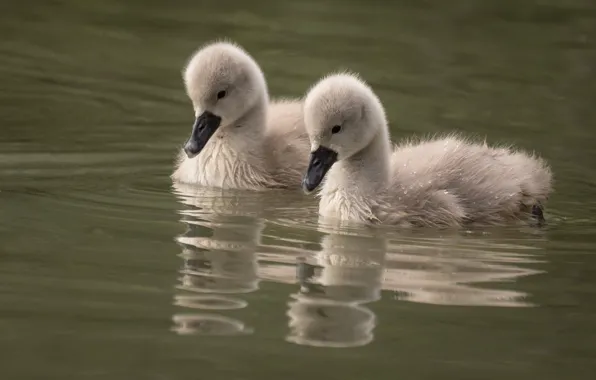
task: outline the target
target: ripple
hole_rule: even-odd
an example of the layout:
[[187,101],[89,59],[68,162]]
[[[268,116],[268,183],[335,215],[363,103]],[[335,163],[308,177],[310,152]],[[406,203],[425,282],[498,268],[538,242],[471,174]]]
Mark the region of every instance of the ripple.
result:
[[290,295],[287,314],[289,318],[287,341],[295,344],[322,347],[355,347],[369,344],[373,339],[373,332],[376,325],[376,315],[365,305],[380,300],[383,279],[386,241],[374,237],[337,234],[330,234],[322,237],[320,251],[298,261],[296,274],[300,285],[300,292]]
[[[103,181],[92,182],[84,181],[64,182],[58,179],[29,182],[25,187],[14,181],[7,182],[12,187],[18,187],[18,189],[1,192],[3,197],[22,198],[34,198],[38,204],[43,203],[43,207],[75,215],[90,215],[98,217],[124,221],[137,222],[141,220],[145,223],[159,223],[171,219],[172,211],[172,198],[167,188],[159,185],[159,180],[152,181],[153,178],[146,178],[142,181],[131,179],[122,181],[115,185],[112,181]],[[61,185],[54,188],[54,180]]]
[[251,334],[253,330],[247,327],[239,320],[218,315],[206,314],[177,314],[172,317],[174,324],[173,331],[180,335],[204,335],[221,336],[242,335]]
[[177,289],[182,290],[200,293],[236,294],[249,293],[258,289],[258,284],[257,280],[248,282],[231,277],[216,276],[204,275],[196,272],[192,273],[185,272],[183,276],[179,277],[180,284],[176,286]]
[[176,306],[180,306],[188,308],[206,309],[225,310],[230,310],[241,309],[247,306],[247,302],[243,300],[213,295],[176,295],[174,303]]
[[287,314],[289,318],[288,326],[290,331],[286,337],[286,341],[296,344],[309,346],[342,348],[363,346],[369,344],[373,339],[373,332],[376,322],[375,314],[367,308],[355,305],[329,302],[324,300],[310,299],[306,296],[298,294],[293,296],[296,300],[288,303],[289,307]]
[[410,240],[405,243],[401,241],[390,241],[387,256],[387,270],[384,283],[384,289],[399,293],[398,299],[414,302],[448,305],[471,306],[525,307],[537,306],[528,301],[529,295],[523,291],[494,289],[475,287],[475,283],[496,284],[500,282],[513,282],[523,277],[539,274],[543,271],[526,266],[530,264],[539,264],[545,262],[537,256],[539,248],[535,246],[525,246],[517,244],[500,244],[471,238],[463,239],[455,237],[432,242],[422,241],[417,244]]
[[[177,289],[184,292],[201,293],[201,295],[176,294],[174,298],[174,305],[186,308],[212,310],[222,312],[249,307],[248,302],[237,297],[243,294],[259,290],[259,284],[257,252],[264,223],[257,217],[262,211],[263,198],[248,192],[224,191],[217,189],[208,189],[178,184],[174,184],[172,190],[182,208],[179,209],[180,220],[186,227],[186,232],[173,238],[182,249],[178,256],[184,261],[179,273]],[[246,333],[252,331],[241,321],[218,314],[211,314],[207,317],[203,314],[182,318],[176,314],[173,319],[178,322],[174,332],[194,333],[214,330],[223,335]],[[180,320],[184,321],[184,325],[180,328]]]

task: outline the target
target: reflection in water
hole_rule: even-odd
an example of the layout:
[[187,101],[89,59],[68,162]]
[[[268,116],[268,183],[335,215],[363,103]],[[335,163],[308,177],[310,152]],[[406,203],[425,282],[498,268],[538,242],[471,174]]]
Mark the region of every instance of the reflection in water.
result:
[[[188,231],[175,239],[182,248],[180,255],[183,261],[179,274],[178,291],[172,303],[194,312],[174,315],[174,331],[183,334],[216,334],[230,335],[251,333],[252,329],[241,321],[219,313],[233,313],[248,306],[241,294],[257,291],[261,280],[295,285],[296,274],[300,284],[299,291],[290,296],[287,312],[289,331],[285,340],[300,345],[335,347],[352,347],[366,345],[373,340],[377,317],[366,305],[381,299],[381,290],[390,292],[393,300],[442,305],[513,307],[532,307],[528,294],[520,290],[517,281],[522,277],[541,272],[529,267],[540,263],[534,238],[524,233],[521,244],[506,244],[504,238],[494,243],[485,236],[475,237],[453,233],[434,238],[428,236],[415,238],[380,228],[351,228],[347,226],[331,229],[319,223],[318,230],[324,234],[319,242],[313,241],[313,230],[294,222],[291,235],[274,221],[267,235],[263,235],[266,205],[276,213],[291,212],[265,201],[269,195],[192,187],[176,184],[175,191],[184,208],[180,213]],[[302,215],[298,209],[291,217]],[[507,289],[499,285],[508,282]]]
[[535,305],[527,301],[528,294],[517,290],[490,289],[485,285],[478,287],[471,285],[480,283],[491,284],[503,282],[513,283],[521,277],[537,274],[542,271],[520,266],[524,264],[535,264],[540,262],[532,252],[534,247],[493,243],[475,239],[451,237],[428,241],[409,241],[397,240],[389,242],[389,251],[387,257],[387,269],[383,289],[395,291],[398,299],[414,302],[447,305],[513,307],[530,307]]
[[303,261],[298,264],[298,278],[301,284],[300,291],[292,296],[288,311],[290,332],[286,339],[291,342],[302,345],[334,347],[352,347],[365,345],[372,341],[376,321],[375,314],[363,305],[380,299],[386,244],[383,238],[342,234],[330,234],[323,237],[321,243],[322,249],[312,257],[314,265]]
[[175,239],[183,249],[180,255],[184,263],[180,273],[178,289],[184,292],[175,296],[174,304],[190,309],[209,310],[210,313],[177,314],[173,318],[175,326],[173,330],[181,334],[206,334],[229,335],[251,333],[252,329],[245,326],[244,322],[212,312],[244,308],[248,305],[246,301],[233,296],[258,290],[259,284],[257,269],[257,251],[261,232],[264,226],[261,220],[257,218],[260,207],[258,199],[254,196],[243,200],[241,193],[216,189],[207,189],[179,184],[175,184],[174,189],[178,199],[187,207],[180,211],[181,221],[187,225],[187,231]]
[[173,321],[175,326],[171,329],[181,335],[189,335],[193,334],[198,335],[234,335],[251,333],[252,329],[248,328],[239,320],[215,314],[177,314],[173,316]]
[[243,308],[247,306],[247,302],[243,300],[230,298],[231,297],[224,297],[213,295],[209,295],[205,296],[201,295],[193,296],[195,295],[175,295],[175,305],[189,308],[223,310],[231,310]]
[[[288,313],[290,331],[286,339],[291,342],[302,345],[336,347],[352,347],[366,345],[372,341],[376,322],[375,315],[365,304],[379,300],[383,290],[392,292],[396,300],[443,305],[508,307],[530,307],[535,305],[527,301],[528,293],[512,289],[498,289],[497,283],[514,283],[521,277],[541,273],[523,265],[541,263],[536,257],[535,246],[506,244],[456,235],[434,239],[395,239],[377,229],[377,236],[348,235],[341,229],[322,238],[320,252],[305,260],[299,260],[297,267],[297,276],[301,286],[299,292],[291,296]],[[482,287],[474,286],[483,282]]]

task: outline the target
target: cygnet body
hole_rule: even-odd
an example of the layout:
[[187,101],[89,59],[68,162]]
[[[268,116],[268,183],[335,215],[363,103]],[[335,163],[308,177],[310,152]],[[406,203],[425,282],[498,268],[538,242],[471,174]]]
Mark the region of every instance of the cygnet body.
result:
[[302,184],[305,191],[310,192],[321,184],[319,212],[322,217],[359,222],[390,224],[406,226],[461,226],[469,223],[495,225],[521,219],[532,214],[543,221],[542,209],[551,189],[552,176],[549,167],[542,159],[510,148],[495,148],[453,135],[417,141],[411,141],[392,147],[384,108],[372,89],[355,75],[342,73],[327,76],[313,86],[306,96],[304,108],[306,128],[311,142],[311,159]]
[[308,140],[303,121],[302,102],[298,100],[288,100],[270,101],[265,78],[259,66],[249,54],[237,45],[227,42],[214,42],[200,49],[193,55],[184,71],[184,81],[187,93],[192,102],[196,117],[190,137],[178,156],[177,167],[172,176],[175,181],[209,187],[258,190],[268,188],[299,187],[302,175],[308,164]]

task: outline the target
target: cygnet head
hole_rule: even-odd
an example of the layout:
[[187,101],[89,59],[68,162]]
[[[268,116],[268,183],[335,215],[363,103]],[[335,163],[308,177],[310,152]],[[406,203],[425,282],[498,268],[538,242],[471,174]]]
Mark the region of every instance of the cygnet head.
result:
[[187,93],[193,104],[196,119],[193,126],[191,135],[184,148],[189,159],[199,154],[218,128],[237,128],[236,123],[253,108],[268,101],[267,87],[264,75],[258,65],[250,55],[240,47],[232,43],[226,42],[215,42],[201,48],[193,55],[185,69],[183,75]]
[[304,112],[305,124],[311,143],[311,154],[309,166],[303,180],[303,189],[307,192],[311,192],[321,183],[327,172],[335,162],[348,159],[366,148],[378,134],[387,130],[387,123],[384,109],[380,101],[369,86],[356,75],[348,73],[331,74],[321,80],[311,88],[306,97],[304,105]]

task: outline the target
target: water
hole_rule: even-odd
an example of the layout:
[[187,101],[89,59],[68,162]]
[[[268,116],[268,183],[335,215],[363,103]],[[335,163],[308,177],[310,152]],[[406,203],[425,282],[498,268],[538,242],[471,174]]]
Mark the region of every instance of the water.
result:
[[[520,2],[508,1],[345,1],[243,2],[238,0],[161,2],[112,0],[93,3],[68,1],[5,2],[0,13],[0,340],[3,379],[171,379],[204,378],[221,379],[304,378],[347,379],[407,377],[413,379],[589,379],[596,368],[596,280],[595,163],[596,9],[589,0]],[[345,67],[362,73],[386,104],[394,139],[455,129],[540,152],[553,165],[557,188],[549,203],[547,229],[513,228],[447,232],[350,229],[335,231],[317,224],[315,200],[298,192],[223,192],[172,186],[169,179],[174,153],[190,131],[192,112],[181,85],[180,69],[190,53],[205,41],[224,36],[237,40],[255,56],[266,73],[273,95],[299,96],[324,73]]]

